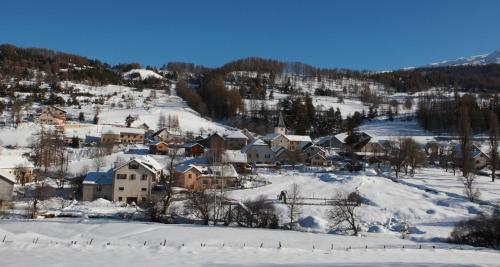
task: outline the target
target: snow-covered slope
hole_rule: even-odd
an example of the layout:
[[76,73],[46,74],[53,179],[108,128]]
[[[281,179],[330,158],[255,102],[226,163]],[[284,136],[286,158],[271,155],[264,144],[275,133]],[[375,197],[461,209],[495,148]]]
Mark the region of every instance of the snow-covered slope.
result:
[[139,75],[140,78],[143,79],[143,80],[151,77],[159,79],[163,79],[163,77],[157,73],[151,70],[143,69],[133,69],[129,71],[124,73],[123,72],[123,77],[127,78],[131,78],[129,77],[134,74]]
[[486,54],[468,57],[463,57],[453,60],[444,61],[433,63],[429,65],[425,66],[426,67],[439,67],[450,66],[473,65],[479,65],[496,64],[500,64],[500,50],[497,50],[489,54]]

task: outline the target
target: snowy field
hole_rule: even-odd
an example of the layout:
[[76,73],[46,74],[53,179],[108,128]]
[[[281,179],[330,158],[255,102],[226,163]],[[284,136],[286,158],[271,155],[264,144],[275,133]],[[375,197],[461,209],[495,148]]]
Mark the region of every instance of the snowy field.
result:
[[[398,182],[394,182],[388,177],[394,173],[386,173],[381,176],[377,175],[373,169],[367,168],[365,172],[350,173],[344,172],[322,173],[312,173],[293,171],[285,171],[281,173],[261,173],[261,176],[270,181],[270,185],[253,189],[238,190],[228,193],[229,197],[242,200],[255,198],[262,195],[269,199],[275,199],[281,190],[289,190],[295,182],[300,187],[302,197],[327,198],[333,198],[336,192],[358,192],[366,202],[358,210],[360,224],[364,232],[372,232],[389,234],[399,236],[399,230],[402,224],[410,224],[410,232],[409,237],[414,240],[431,241],[446,239],[450,234],[455,223],[466,218],[470,218],[480,212],[491,212],[495,205],[500,204],[500,184],[490,182],[490,177],[478,176],[478,188],[482,193],[479,203],[474,203],[467,200],[463,192],[463,186],[458,176],[454,176],[441,169],[433,168],[419,169],[414,177],[402,175]],[[301,216],[298,222],[304,231],[320,232],[325,233],[329,231],[327,219],[328,206],[303,206]],[[286,222],[286,206],[278,203],[277,207],[284,215],[281,219]]]
[[[500,252],[488,250],[439,244],[417,243],[388,236],[372,235],[357,237],[296,232],[289,231],[183,225],[171,225],[129,222],[97,221],[53,220],[49,221],[5,221],[0,224],[0,237],[6,236],[5,241],[0,243],[0,266],[7,266],[198,266],[403,266],[497,266],[500,261]],[[393,244],[384,248],[384,244]]]

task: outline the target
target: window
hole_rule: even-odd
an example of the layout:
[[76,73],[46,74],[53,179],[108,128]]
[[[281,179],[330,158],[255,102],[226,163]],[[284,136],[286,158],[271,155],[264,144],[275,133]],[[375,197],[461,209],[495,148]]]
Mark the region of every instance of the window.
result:
[[139,165],[135,163],[130,163],[129,165],[129,169],[139,169]]
[[130,176],[130,180],[135,180],[136,177],[135,174],[131,174]]
[[188,174],[188,178],[191,179],[192,178],[192,174]]
[[118,201],[122,201],[122,197],[120,197],[119,196]]
[[259,158],[259,154],[257,152],[256,154],[256,158]]
[[124,187],[119,187],[119,190],[122,191],[124,190]]
[[97,192],[102,191],[102,185],[97,185],[97,187],[96,191],[99,191]]
[[125,174],[117,174],[116,177],[116,179],[126,179],[127,177],[127,175]]
[[147,188],[141,188],[141,191],[147,191]]
[[141,180],[147,180],[147,175],[145,174],[141,176]]
[[270,158],[270,154],[265,154],[265,158],[269,159]]
[[208,185],[208,180],[204,180],[203,179],[202,184],[207,185]]

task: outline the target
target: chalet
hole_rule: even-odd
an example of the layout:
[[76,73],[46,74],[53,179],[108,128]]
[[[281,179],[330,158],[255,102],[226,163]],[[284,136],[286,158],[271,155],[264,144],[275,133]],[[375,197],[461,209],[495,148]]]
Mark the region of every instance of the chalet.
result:
[[154,185],[160,182],[161,177],[163,173],[162,166],[155,160],[149,156],[145,156],[140,158],[135,158],[113,169],[113,186],[112,197],[113,201],[123,201],[129,203],[134,202],[138,203],[147,201],[151,199],[151,190]]
[[101,144],[118,143],[144,143],[145,137],[145,133],[143,129],[135,128],[116,127],[112,126],[106,126],[102,129],[101,140]]
[[303,151],[303,153],[304,159],[306,164],[308,164],[312,166],[329,166],[332,164],[331,160],[327,159],[326,151],[322,147],[315,145],[309,145],[311,146],[307,146]]
[[332,161],[327,159],[325,155],[319,152],[310,157],[309,160],[309,165],[312,166],[330,166],[332,165]]
[[281,165],[294,165],[305,162],[304,161],[304,156],[301,150],[295,150],[293,151],[281,146],[277,146],[272,148],[275,154],[275,158],[276,164]]
[[167,155],[169,151],[169,146],[166,142],[160,141],[158,142],[156,142],[149,145],[149,150],[151,154]]
[[238,178],[238,174],[231,164],[211,166],[207,166],[188,164],[190,165],[181,165],[176,167],[176,185],[190,190],[197,191],[207,189],[233,188],[237,186]]
[[225,148],[225,138],[220,133],[216,132],[208,137],[206,140],[207,146],[204,146],[210,149],[217,148]]
[[226,148],[232,150],[239,150],[243,148],[248,142],[248,137],[241,131],[235,131],[225,136],[225,140]]
[[67,112],[61,108],[60,107],[52,106],[42,106],[38,112],[39,114],[37,120],[38,123],[43,124],[60,125],[64,124],[67,118]]
[[260,164],[275,164],[275,153],[265,142],[260,139],[256,139],[250,143],[243,148],[241,152],[247,154],[247,162],[253,165]]
[[159,141],[163,141],[169,143],[181,143],[183,140],[183,136],[181,132],[177,130],[170,129],[164,128],[162,128],[152,134],[151,137],[154,140]]
[[356,154],[357,155],[361,157],[369,158],[380,157],[384,155],[385,155],[386,149],[386,144],[390,141],[386,140],[379,140],[375,141],[371,141],[365,144]]
[[[473,167],[477,170],[483,169],[483,168],[487,166],[490,160],[489,156],[481,150],[478,146],[474,145],[472,145],[469,154],[469,158],[471,161]],[[453,146],[452,154],[452,158],[455,160],[458,165],[461,165],[462,160],[461,145],[457,144]]]
[[123,143],[144,143],[145,138],[145,134],[144,130],[135,128],[123,128],[120,132],[120,142]]
[[342,150],[345,145],[345,141],[344,141],[348,134],[344,133],[340,133],[342,134],[333,135],[329,135],[320,137],[314,140],[315,144],[324,148],[332,148],[338,150]]
[[190,157],[198,157],[204,154],[205,150],[203,146],[201,144],[197,143],[187,143],[183,145],[185,152],[185,156]]
[[106,199],[111,201],[113,192],[113,172],[114,171],[110,170],[106,172],[89,172],[85,177],[82,183],[82,201],[92,201],[101,198]]
[[13,193],[14,185],[16,182],[16,178],[14,175],[3,170],[0,170],[0,202],[3,201],[11,201]]

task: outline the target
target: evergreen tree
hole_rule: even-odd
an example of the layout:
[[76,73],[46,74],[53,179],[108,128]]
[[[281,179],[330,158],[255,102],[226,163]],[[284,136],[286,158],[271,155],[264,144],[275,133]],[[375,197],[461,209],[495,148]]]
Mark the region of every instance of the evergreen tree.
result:
[[126,117],[125,122],[126,126],[129,127],[130,127],[133,122],[135,121],[134,116],[133,118],[130,114]]
[[78,119],[80,122],[84,122],[85,120],[84,113],[82,112],[80,112],[78,118]]

